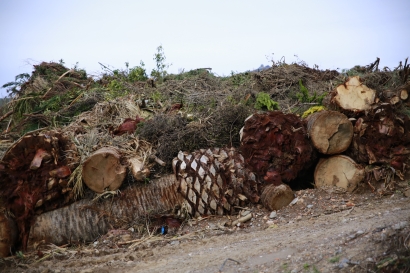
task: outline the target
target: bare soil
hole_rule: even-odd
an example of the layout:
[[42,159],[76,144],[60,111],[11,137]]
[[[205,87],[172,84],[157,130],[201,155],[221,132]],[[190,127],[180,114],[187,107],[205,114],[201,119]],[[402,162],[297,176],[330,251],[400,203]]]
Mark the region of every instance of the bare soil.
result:
[[230,222],[240,216],[223,217],[211,216],[207,218],[192,219],[176,231],[171,231],[166,235],[159,234],[133,240],[135,231],[125,230],[112,231],[89,245],[57,247],[53,246],[0,260],[0,272],[80,272],[84,273],[127,272],[269,272],[410,272],[410,199],[408,195],[408,183],[404,183],[405,188],[392,194],[383,196],[366,191],[361,194],[340,192],[335,189],[307,189],[296,192],[297,199],[295,203],[273,213],[259,206],[244,208],[241,214],[252,213],[252,219],[239,225],[229,226]]

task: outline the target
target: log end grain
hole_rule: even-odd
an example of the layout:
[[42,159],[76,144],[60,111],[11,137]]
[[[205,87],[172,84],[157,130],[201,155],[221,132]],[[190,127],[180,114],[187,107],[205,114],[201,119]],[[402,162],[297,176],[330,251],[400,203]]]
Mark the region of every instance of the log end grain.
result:
[[315,185],[319,188],[325,186],[334,186],[342,188],[350,192],[354,191],[357,187],[359,183],[363,180],[365,176],[365,172],[364,168],[360,165],[356,164],[354,160],[347,156],[341,155],[337,155],[326,159],[321,159],[317,165],[315,171],[314,175]]
[[106,189],[113,191],[118,189],[121,185],[126,175],[126,166],[122,165],[120,161],[121,155],[115,148],[105,147],[98,150],[91,155],[83,164],[83,168],[82,175],[84,183],[92,190],[97,193],[102,193]]
[[264,207],[270,210],[278,210],[290,204],[294,198],[294,194],[292,190],[288,185],[284,184],[277,186],[273,184],[266,186],[263,191],[261,196],[261,200]]
[[314,146],[320,153],[329,155],[342,153],[350,146],[354,132],[352,123],[344,114],[334,111],[321,111],[313,114],[308,117],[308,132]]
[[345,83],[338,86],[333,92],[335,95],[332,100],[332,103],[334,103],[341,108],[345,110],[358,111],[362,111],[370,109],[376,98],[376,91],[367,87],[368,86],[363,85],[359,77],[355,76],[356,77],[350,77]]

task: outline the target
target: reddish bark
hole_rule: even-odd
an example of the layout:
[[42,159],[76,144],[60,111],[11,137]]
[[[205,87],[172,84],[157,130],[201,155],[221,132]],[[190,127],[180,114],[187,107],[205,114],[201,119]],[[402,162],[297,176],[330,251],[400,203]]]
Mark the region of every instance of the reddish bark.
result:
[[359,163],[382,165],[387,165],[392,167],[397,171],[404,171],[405,164],[408,159],[410,152],[410,121],[408,117],[399,113],[389,104],[385,104],[378,107],[365,116],[360,117],[356,122],[354,128],[354,134],[352,144],[349,150],[349,154],[353,159]]
[[[24,250],[26,246],[32,218],[37,213],[54,209],[62,206],[72,201],[72,195],[70,189],[66,187],[66,183],[67,177],[75,166],[76,154],[74,145],[60,133],[55,131],[48,132],[28,133],[10,147],[1,160],[1,164],[5,167],[0,169],[0,198],[3,202],[6,210],[11,212],[14,216],[20,236],[18,240]],[[62,182],[58,184],[58,178]]]
[[245,121],[241,143],[241,152],[245,159],[246,166],[251,171],[264,178],[266,184],[272,184],[279,185],[283,182],[288,182],[296,178],[300,171],[304,170],[313,162],[314,154],[313,148],[307,136],[304,122],[297,116],[293,114],[285,114],[279,111],[274,111],[260,114],[254,114]]

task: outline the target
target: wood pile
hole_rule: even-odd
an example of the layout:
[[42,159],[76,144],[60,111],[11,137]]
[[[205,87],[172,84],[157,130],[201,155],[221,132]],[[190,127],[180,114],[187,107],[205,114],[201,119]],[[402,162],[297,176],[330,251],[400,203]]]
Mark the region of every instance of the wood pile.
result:
[[[268,210],[277,210],[289,204],[295,196],[289,185],[313,168],[315,187],[336,186],[353,193],[363,181],[367,182],[372,190],[381,193],[394,189],[395,176],[404,180],[410,152],[410,119],[402,112],[400,106],[409,105],[408,94],[410,87],[409,83],[387,90],[375,90],[365,85],[359,76],[349,78],[330,92],[325,99],[326,110],[314,113],[304,119],[295,114],[278,111],[256,112],[245,120],[241,136],[239,149],[231,147],[200,149],[193,152],[180,151],[172,162],[173,174],[152,178],[151,172],[157,164],[166,164],[156,157],[152,145],[139,139],[134,133],[138,124],[148,119],[131,99],[121,106],[117,102],[99,103],[94,107],[94,112],[81,115],[63,131],[43,130],[28,133],[15,142],[6,152],[0,162],[0,257],[9,255],[12,248],[25,250],[28,245],[34,246],[42,240],[56,244],[90,241],[110,228],[126,226],[137,217],[147,214],[151,211],[160,212],[173,210],[178,207],[180,216],[220,215],[236,213],[237,209],[250,203],[262,203]],[[377,189],[375,181],[383,181],[389,185],[381,192]],[[56,79],[54,88],[61,79]],[[62,227],[58,229],[50,229],[54,226]],[[192,130],[201,130],[201,126]]]

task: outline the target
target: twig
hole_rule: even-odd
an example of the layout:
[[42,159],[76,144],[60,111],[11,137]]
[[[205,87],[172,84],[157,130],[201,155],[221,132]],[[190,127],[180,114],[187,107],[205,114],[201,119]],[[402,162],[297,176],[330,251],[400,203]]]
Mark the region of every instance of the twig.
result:
[[240,262],[236,260],[229,258],[227,258],[223,263],[220,268],[219,271],[221,273],[223,269],[223,268],[228,260],[235,262],[238,264],[240,264]]
[[[71,69],[67,71],[60,76],[54,83],[54,84],[58,83],[60,79],[64,77],[66,75],[75,71],[72,69]],[[48,94],[52,89],[52,87],[50,87],[47,91],[42,97],[42,99],[45,99]]]
[[352,207],[347,213],[346,212],[344,216],[346,216],[350,214],[353,210],[355,207]]
[[10,110],[10,111],[6,113],[6,114],[1,117],[0,118],[0,122],[7,118],[8,117],[13,114],[13,110]]

